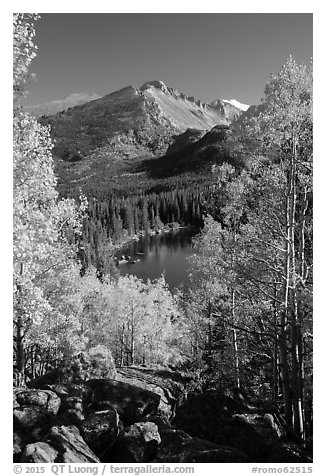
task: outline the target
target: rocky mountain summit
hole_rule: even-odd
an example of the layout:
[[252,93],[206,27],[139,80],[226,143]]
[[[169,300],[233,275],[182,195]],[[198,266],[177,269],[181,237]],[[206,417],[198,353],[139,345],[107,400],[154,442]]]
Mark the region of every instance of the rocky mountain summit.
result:
[[156,370],[139,367],[123,367],[107,378],[93,378],[77,381],[54,372],[47,374],[30,384],[28,388],[14,388],[14,461],[32,463],[69,463],[96,462],[139,463],[206,462],[210,463],[243,462],[310,462],[311,458],[303,448],[290,438],[280,416],[275,413],[267,413],[264,408],[252,403],[238,390],[227,394],[217,390],[194,391],[192,379],[177,372],[166,369]]
[[140,148],[140,153],[155,154],[164,153],[171,140],[172,136],[185,132],[188,128],[207,130],[217,125],[228,125],[242,114],[242,109],[227,101],[217,100],[207,104],[179,92],[175,89],[168,87],[161,81],[149,81],[138,89],[133,86],[129,86],[106,96],[60,112],[58,114],[40,119],[43,124],[50,124],[55,142],[54,154],[65,160],[76,161],[89,157],[93,153],[105,153],[109,151],[117,144],[122,143],[124,147],[120,155],[127,153],[136,145]]
[[227,127],[244,112],[246,106],[234,100],[216,100],[208,104],[180,92],[173,88],[167,86],[161,81],[149,81],[139,88],[129,86],[106,96],[96,99],[49,116],[39,118],[40,123],[51,126],[51,134],[55,144],[53,151],[56,161],[57,172],[61,183],[79,187],[90,183],[94,186],[113,178],[135,173],[139,163],[152,158],[163,157],[170,153],[171,147],[180,135],[185,134],[188,129],[199,131],[198,137],[217,127]]
[[167,87],[162,81],[153,81],[145,83],[140,89],[140,92],[147,98],[156,102],[165,117],[169,119],[174,126],[182,132],[189,128],[195,128],[204,130],[217,125],[226,125],[230,123],[241,114],[242,110],[232,103],[226,100],[216,100],[208,104],[192,97],[188,97],[174,88]]

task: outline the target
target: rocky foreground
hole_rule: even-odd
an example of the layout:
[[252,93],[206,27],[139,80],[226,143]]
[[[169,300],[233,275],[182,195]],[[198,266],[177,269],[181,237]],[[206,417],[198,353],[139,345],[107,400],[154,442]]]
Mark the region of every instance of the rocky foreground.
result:
[[189,393],[190,384],[176,372],[162,371],[139,368],[125,368],[119,370],[114,378],[94,379],[79,383],[60,381],[55,374],[46,375],[33,383],[33,388],[14,388],[14,417],[14,462],[43,463],[96,463],[100,462],[127,463],[180,463],[311,462],[311,458],[300,445],[289,439],[281,418],[247,402],[241,394],[224,394],[216,390],[199,393]]

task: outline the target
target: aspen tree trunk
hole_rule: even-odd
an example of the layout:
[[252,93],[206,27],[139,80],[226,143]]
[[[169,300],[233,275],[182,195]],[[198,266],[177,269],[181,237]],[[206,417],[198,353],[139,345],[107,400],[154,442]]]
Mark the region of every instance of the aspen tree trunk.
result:
[[278,312],[276,303],[277,295],[277,285],[278,284],[274,283],[274,292],[273,311],[273,315],[274,319],[273,323],[274,327],[275,338],[273,342],[273,403],[276,405],[278,401],[279,389],[280,382],[279,375],[280,364],[279,361],[278,342],[277,338],[278,320]]
[[36,350],[35,352],[34,347],[32,344],[30,353],[31,371],[31,379],[34,379],[35,375],[34,362],[34,355],[36,355]]
[[123,367],[124,363],[124,355],[125,341],[124,336],[125,338],[125,326],[123,323],[122,330],[121,340],[120,357],[120,366]]
[[279,390],[279,376],[278,372],[279,366],[279,361],[278,350],[277,341],[276,339],[274,343],[273,341],[273,402],[276,406],[278,400]]
[[288,191],[286,198],[285,210],[286,216],[287,238],[285,242],[285,261],[284,265],[285,277],[284,289],[283,294],[284,308],[281,313],[280,324],[280,334],[278,339],[279,347],[280,364],[284,410],[285,419],[288,426],[292,428],[292,402],[289,365],[288,359],[287,338],[288,331],[289,299],[290,273],[290,251],[291,253],[290,244],[290,229],[289,225],[290,219],[290,201],[289,199],[290,195]]
[[[142,360],[142,364],[145,365],[146,361],[145,351],[146,347],[149,347],[149,342],[147,346],[146,344],[146,338],[144,335],[143,340],[143,351]],[[151,358],[151,355],[150,356]]]
[[[16,354],[17,376],[17,383],[16,381],[17,386],[22,387],[26,386],[25,377],[25,360],[24,337],[24,325],[23,312],[19,305],[18,313],[16,321]],[[22,293],[22,284],[17,285],[18,300]],[[20,268],[20,276],[22,277],[24,273],[24,267],[22,262]]]
[[40,368],[40,376],[44,375],[45,372],[44,371],[45,365],[46,363],[44,359],[43,358]]
[[290,376],[288,363],[287,340],[287,333],[285,323],[285,313],[283,313],[281,321],[281,327],[282,327],[279,338],[279,345],[280,365],[282,385],[283,398],[285,419],[289,427],[292,427],[292,400],[291,395]]
[[300,356],[299,354],[301,346],[300,343],[300,326],[292,325],[292,371],[293,393],[293,404],[294,424],[293,424],[295,433],[302,439],[304,439],[304,421],[303,417],[302,394],[302,368],[300,364]]
[[[235,380],[236,388],[240,389],[240,378],[239,363],[238,340],[237,335],[237,331],[234,326],[235,326],[236,317],[235,306],[235,285],[236,284],[232,283],[231,292],[231,318],[233,326],[232,331],[232,338],[233,352],[234,364]],[[235,245],[237,239],[237,232],[233,229],[233,240]],[[234,270],[234,253],[232,253],[232,264],[231,266]]]
[[301,198],[301,211],[300,244],[300,274],[302,285],[304,285],[306,278],[307,267],[306,256],[305,232],[306,228],[306,215],[308,207],[307,191],[307,187],[305,185],[303,194]]
[[130,359],[130,364],[133,365],[134,363],[135,344],[135,329],[134,314],[134,310],[132,307],[131,329],[131,340]]
[[24,344],[23,323],[23,319],[21,314],[17,316],[16,329],[16,352],[17,374],[17,386],[21,387],[25,387],[25,357]]
[[[304,186],[303,194],[301,196],[301,206],[300,210],[301,214],[300,243],[300,275],[302,287],[304,288],[307,277],[306,244],[305,242],[306,240],[306,216],[308,208],[308,202],[307,195],[308,191],[307,186]],[[306,427],[307,424],[306,419],[305,411],[304,390],[304,344],[300,328],[299,343],[299,356],[300,386],[300,393],[302,400],[303,426],[303,439],[305,439]]]
[[289,229],[291,249],[291,290],[290,294],[291,300],[291,352],[292,374],[293,406],[293,427],[296,434],[303,439],[303,421],[302,398],[302,371],[300,363],[302,356],[300,356],[301,342],[301,327],[298,314],[297,283],[296,268],[295,232],[296,218],[296,201],[297,197],[296,184],[297,179],[296,174],[296,163],[297,159],[296,140],[297,139],[293,138],[293,151],[291,156],[290,183],[290,224]]
[[207,313],[208,315],[208,327],[207,346],[207,356],[210,360],[210,358],[212,354],[212,333],[211,314],[211,303],[209,300],[208,305]]
[[[239,362],[238,343],[237,336],[237,332],[235,328],[233,326],[232,332],[233,342],[234,360],[235,380],[236,384],[236,388],[240,389],[240,381]],[[233,325],[235,322],[235,292],[236,291],[232,290],[232,319]]]

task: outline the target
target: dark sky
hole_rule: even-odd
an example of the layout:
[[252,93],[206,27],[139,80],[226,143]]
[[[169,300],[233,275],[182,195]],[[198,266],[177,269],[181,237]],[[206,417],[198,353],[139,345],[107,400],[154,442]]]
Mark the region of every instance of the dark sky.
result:
[[46,13],[36,24],[36,34],[35,41],[39,48],[38,55],[29,70],[37,75],[37,82],[30,84],[26,104],[34,105],[65,97],[72,93],[84,92],[105,95],[131,84],[138,87],[149,80],[158,79],[186,94],[208,102],[217,98],[226,99],[235,98],[247,104],[256,104],[260,102],[265,84],[272,72],[276,73],[291,53],[298,62],[308,62],[312,54],[313,33],[312,14],[295,13],[235,14],[210,13],[152,14],[131,13],[118,14]]

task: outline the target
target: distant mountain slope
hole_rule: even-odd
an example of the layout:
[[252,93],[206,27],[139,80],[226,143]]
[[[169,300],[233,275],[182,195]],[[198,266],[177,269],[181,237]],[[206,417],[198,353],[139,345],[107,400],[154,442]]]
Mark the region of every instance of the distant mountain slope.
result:
[[[152,163],[149,169],[142,167],[141,163],[148,164],[148,160],[168,156],[172,162],[170,145],[183,148],[182,142],[189,137],[181,137],[175,144],[175,139],[190,129],[196,131],[192,139],[193,143],[216,126],[227,127],[244,112],[229,101],[216,100],[209,105],[183,94],[159,81],[149,81],[139,89],[130,86],[95,100],[68,109],[51,116],[38,118],[41,123],[51,126],[51,134],[55,144],[53,151],[56,161],[56,168],[59,178],[59,184],[67,191],[70,187],[83,189],[100,185],[120,183],[122,179],[132,181],[138,176],[138,181],[145,183],[148,178],[157,176],[152,169]],[[198,159],[187,165],[176,169],[189,172],[194,162],[198,170]],[[182,164],[188,159],[183,153]]]
[[195,174],[198,178],[201,176],[209,176],[215,167],[227,162],[237,169],[245,166],[245,162],[234,153],[234,142],[229,133],[229,126],[218,125],[206,132],[194,129],[189,129],[182,134],[176,137],[174,141],[168,149],[166,155],[159,158],[154,158],[142,161],[139,166],[139,171],[146,170],[147,176],[152,178],[161,179],[183,175]]
[[74,93],[63,99],[57,100],[42,104],[34,106],[25,106],[24,108],[27,112],[36,117],[53,115],[57,113],[72,107],[86,103],[100,98],[99,94]]
[[65,160],[80,160],[87,157],[97,149],[107,148],[112,149],[117,143],[124,144],[123,150],[127,152],[128,147],[137,145],[147,149],[149,154],[159,154],[165,151],[171,141],[171,137],[175,134],[179,134],[190,128],[207,130],[217,125],[228,125],[241,114],[241,110],[230,104],[217,101],[209,105],[180,93],[176,89],[167,87],[162,81],[152,81],[146,83],[139,89],[130,86],[108,95],[61,112],[55,115],[40,119],[42,123],[51,125],[52,135],[56,142],[54,153]]

